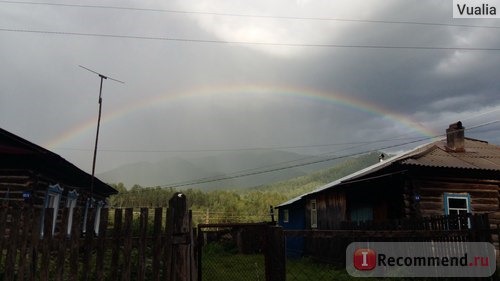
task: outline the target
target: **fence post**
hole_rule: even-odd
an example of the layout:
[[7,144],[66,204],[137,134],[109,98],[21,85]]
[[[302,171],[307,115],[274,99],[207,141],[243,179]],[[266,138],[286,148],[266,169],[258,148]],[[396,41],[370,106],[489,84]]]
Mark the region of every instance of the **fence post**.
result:
[[169,201],[168,215],[166,245],[166,258],[167,276],[166,280],[173,281],[196,281],[197,270],[197,266],[195,258],[193,254],[194,240],[191,214],[187,209],[186,195],[179,193],[175,193]]
[[282,227],[276,226],[268,226],[267,228],[265,256],[265,267],[266,281],[286,281],[286,263],[285,246],[285,242],[284,235]]

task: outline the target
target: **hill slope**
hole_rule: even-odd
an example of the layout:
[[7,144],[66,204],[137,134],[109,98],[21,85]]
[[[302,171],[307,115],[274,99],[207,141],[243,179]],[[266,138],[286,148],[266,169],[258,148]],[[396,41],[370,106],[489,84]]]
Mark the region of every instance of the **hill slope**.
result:
[[205,190],[214,189],[242,188],[255,186],[282,181],[297,177],[304,176],[312,172],[334,166],[339,161],[331,161],[310,165],[296,167],[270,173],[264,173],[256,175],[201,184],[183,184],[201,179],[212,178],[222,178],[263,170],[283,167],[316,159],[309,156],[290,152],[278,151],[246,151],[242,152],[225,153],[217,155],[194,158],[170,157],[156,163],[140,162],[122,166],[113,170],[96,175],[105,182],[116,183],[121,182],[130,187],[136,184],[143,186],[160,186],[181,184],[178,188],[187,188],[192,187]]
[[379,152],[372,153],[356,157],[352,157],[332,167],[303,176],[280,182],[259,186],[249,189],[253,191],[261,191],[285,194],[288,198],[292,198],[313,190],[323,185],[336,180],[374,164],[378,162]]
[[[188,206],[193,212],[195,223],[207,222],[208,212],[210,212],[210,222],[238,222],[269,221],[269,206],[275,206],[304,193],[309,192],[323,185],[373,164],[378,161],[378,152],[366,155],[347,159],[331,168],[292,179],[271,184],[251,188],[227,190],[212,190],[186,189],[182,191],[188,199]],[[110,197],[110,206],[119,207],[157,207],[166,206],[168,201],[178,189],[172,188],[146,188],[134,187],[128,191],[121,185],[117,185],[120,194]]]

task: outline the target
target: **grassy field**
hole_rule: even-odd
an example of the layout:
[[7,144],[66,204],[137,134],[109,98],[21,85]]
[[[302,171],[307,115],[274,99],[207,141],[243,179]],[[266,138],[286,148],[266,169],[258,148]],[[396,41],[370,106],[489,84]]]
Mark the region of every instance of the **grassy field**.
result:
[[[233,249],[220,244],[211,244],[204,247],[202,258],[202,273],[203,281],[264,281],[265,277],[264,255],[260,254],[248,255],[237,254]],[[356,279],[346,273],[345,270],[335,268],[329,265],[319,264],[304,258],[305,259],[288,260],[286,265],[287,277],[286,281],[305,281],[312,280],[316,281],[345,280],[352,280]]]
[[[202,281],[265,281],[265,271],[264,254],[245,255],[237,253],[235,249],[221,244],[209,244],[204,247],[202,258]],[[286,261],[286,281],[325,281],[372,280],[411,281],[450,280],[462,280],[462,278],[356,278],[349,275],[345,269],[326,264],[318,263],[308,258],[302,258],[298,259],[290,259]],[[497,280],[487,278],[485,280]]]

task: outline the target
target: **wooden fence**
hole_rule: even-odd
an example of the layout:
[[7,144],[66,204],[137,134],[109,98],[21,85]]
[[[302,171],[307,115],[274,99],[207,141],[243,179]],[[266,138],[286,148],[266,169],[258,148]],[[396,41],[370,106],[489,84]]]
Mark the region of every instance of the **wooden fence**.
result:
[[[274,281],[284,281],[287,277],[291,280],[307,280],[308,276],[302,276],[298,269],[291,269],[294,274],[287,274],[287,258],[295,258],[306,257],[306,261],[312,260],[321,265],[333,265],[333,267],[323,267],[327,270],[333,270],[334,267],[341,268],[345,267],[347,246],[353,242],[371,241],[376,242],[424,242],[429,241],[452,242],[492,242],[492,236],[498,233],[498,228],[490,228],[488,214],[468,215],[458,216],[444,216],[411,220],[404,220],[388,221],[380,223],[367,222],[361,223],[343,223],[343,229],[337,230],[285,230],[271,224],[199,224],[199,255],[201,264],[202,250],[201,246],[206,242],[212,242],[227,243],[228,239],[234,246],[239,254],[249,254],[260,253],[264,256],[265,280]],[[200,272],[199,277],[208,275],[210,268],[220,266],[216,260],[210,260],[211,265],[204,264],[204,272]],[[332,280],[328,271],[318,275],[326,278],[314,280]],[[223,275],[216,279],[210,274],[211,280],[223,280]],[[225,265],[225,270],[229,271],[233,267]],[[480,280],[497,280],[495,279],[476,279]],[[448,249],[452,252],[457,249]],[[235,258],[235,263],[240,260]],[[456,243],[459,248],[460,243]]]
[[487,214],[479,214],[475,215],[468,214],[457,216],[440,216],[409,220],[397,220],[378,223],[369,222],[361,223],[342,223],[343,228],[339,230],[285,230],[284,232],[287,242],[287,252],[293,256],[308,256],[319,261],[344,266],[345,262],[345,250],[350,243],[370,241],[377,242],[422,242],[430,241],[451,242],[492,242],[492,236],[497,235],[499,230],[490,226]]
[[[166,280],[177,281],[198,280],[194,247],[193,231],[189,214],[185,207],[185,196],[174,196],[169,203],[171,207],[167,210],[160,208],[151,209],[143,208],[135,210],[131,208],[123,209],[102,209],[98,221],[98,233],[94,233],[97,209],[89,209],[86,221],[86,233],[82,232],[82,223],[85,216],[84,209],[76,207],[73,211],[71,230],[67,230],[70,210],[66,208],[59,211],[56,220],[57,224],[52,234],[53,210],[34,208],[29,205],[18,206],[2,205],[0,211],[0,280],[130,280]],[[42,223],[44,231],[41,236]],[[193,263],[185,263],[192,259]]]
[[[195,234],[192,227],[191,213],[186,207],[186,197],[176,193],[169,202],[169,208],[114,209],[92,209],[86,214],[84,208],[60,209],[54,221],[54,209],[35,208],[30,205],[13,206],[7,203],[0,205],[0,280],[140,280],[196,281],[201,277],[199,256],[203,235],[199,235],[199,244],[195,243]],[[472,241],[491,242],[491,236],[498,233],[499,229],[490,229],[487,215],[427,218],[415,221],[403,221],[381,224],[344,224],[345,230],[283,230],[279,227],[263,224],[247,225],[200,225],[202,231],[224,227],[238,230],[236,236],[244,240],[260,240],[265,258],[265,270],[266,280],[285,280],[286,263],[285,250],[289,242],[295,239],[295,246],[301,244],[300,254],[321,261],[342,265],[345,261],[345,249],[350,242],[361,241]],[[241,252],[253,252],[254,243],[240,243]],[[243,232],[239,229],[251,226],[250,230]],[[96,215],[96,210],[100,210],[100,216]]]

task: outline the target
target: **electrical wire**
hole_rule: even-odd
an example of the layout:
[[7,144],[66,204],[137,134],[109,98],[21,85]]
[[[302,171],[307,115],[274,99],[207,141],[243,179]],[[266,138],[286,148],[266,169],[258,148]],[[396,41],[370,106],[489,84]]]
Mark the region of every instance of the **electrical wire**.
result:
[[320,44],[298,43],[259,42],[243,41],[219,40],[198,39],[188,38],[162,37],[134,35],[105,34],[101,33],[69,32],[63,31],[25,29],[15,28],[7,28],[1,27],[0,31],[4,32],[27,33],[70,36],[97,37],[105,38],[126,39],[148,40],[163,41],[168,41],[190,43],[205,43],[234,45],[254,45],[271,46],[294,47],[307,47],[330,48],[341,48],[364,49],[395,50],[427,50],[450,51],[500,51],[500,47],[450,47],[428,46],[406,46],[384,45],[369,45],[347,44]]
[[[427,137],[412,141],[399,144],[390,145],[374,150],[368,150],[360,152],[344,155],[331,157],[324,159],[298,164],[282,167],[252,172],[216,178],[206,179],[200,179],[196,180],[188,181],[165,185],[159,186],[165,188],[173,188],[199,184],[215,182],[232,179],[262,174],[280,171],[288,169],[320,163],[351,157],[358,156],[382,150],[404,146],[415,143],[444,136],[442,135],[437,135],[435,136]],[[484,123],[464,129],[467,130],[474,130],[472,129],[483,127],[500,122],[500,120],[496,120]]]
[[[152,150],[140,149],[113,149],[101,148],[97,150],[100,152],[104,152],[131,153],[189,153],[212,152],[257,151],[280,150],[306,149],[313,148],[327,147],[359,144],[363,144],[361,145],[392,141],[414,139],[419,137],[407,137],[403,138],[397,137],[395,138],[383,139],[372,141],[350,142],[323,144],[306,145],[284,146],[251,147],[241,148],[212,149],[171,150],[166,150],[156,149]],[[78,148],[63,147],[55,149],[59,150],[80,151],[90,151],[93,149],[87,148]]]
[[459,24],[454,24],[435,22],[400,21],[378,20],[354,19],[323,17],[310,17],[290,16],[268,15],[247,14],[237,13],[224,13],[212,12],[198,11],[180,10],[164,9],[148,8],[128,7],[121,6],[101,5],[73,4],[40,2],[16,1],[7,1],[2,0],[0,3],[11,4],[39,5],[63,7],[84,8],[103,9],[120,10],[169,13],[180,14],[207,15],[212,16],[237,17],[250,18],[276,19],[281,20],[297,20],[320,21],[357,22],[355,23],[398,24],[431,26],[477,28],[500,29],[500,26],[473,25]]
[[[376,150],[367,150],[367,151],[326,158],[324,159],[297,164],[287,166],[264,170],[228,176],[211,179],[194,180],[187,182],[181,182],[173,184],[163,185],[159,187],[166,188],[172,188],[208,183],[215,182],[232,179],[263,174],[285,170],[298,167],[306,166],[314,164],[322,163],[345,158],[363,155],[368,153],[378,151]],[[430,139],[435,137],[428,137],[413,141],[384,147],[380,149],[386,149],[404,146],[410,144]]]

